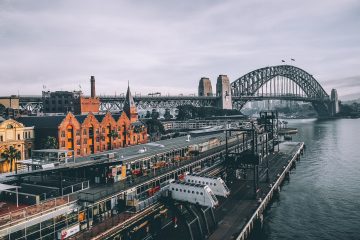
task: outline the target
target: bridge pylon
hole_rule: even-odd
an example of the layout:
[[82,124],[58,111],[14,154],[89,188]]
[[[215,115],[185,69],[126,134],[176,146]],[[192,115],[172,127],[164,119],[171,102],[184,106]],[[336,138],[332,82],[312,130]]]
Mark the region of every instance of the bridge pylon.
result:
[[330,110],[331,116],[335,116],[340,111],[339,106],[338,96],[337,91],[336,89],[332,89],[331,91],[330,100]]
[[219,75],[218,79],[217,77],[216,92],[216,96],[219,97],[217,101],[217,106],[222,109],[232,109],[232,104],[231,87],[229,79],[227,76],[228,75]]

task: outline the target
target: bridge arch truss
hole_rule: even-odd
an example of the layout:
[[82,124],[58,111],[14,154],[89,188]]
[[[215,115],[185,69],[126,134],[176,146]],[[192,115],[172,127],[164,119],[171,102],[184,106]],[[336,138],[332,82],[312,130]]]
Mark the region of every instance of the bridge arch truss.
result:
[[[233,103],[236,108],[241,109],[248,101],[255,100],[278,99],[313,102],[312,103],[315,109],[320,115],[328,114],[328,105],[330,100],[329,96],[315,78],[307,72],[297,67],[289,65],[281,65],[277,66],[273,66],[261,68],[248,73],[231,83],[231,87]],[[284,78],[287,79],[287,83],[295,84],[296,87],[301,89],[301,93],[293,87],[287,85],[286,90],[279,92],[274,91],[273,93],[259,94],[260,89],[271,81],[274,84],[269,88],[275,90],[279,88],[280,80],[284,82]]]

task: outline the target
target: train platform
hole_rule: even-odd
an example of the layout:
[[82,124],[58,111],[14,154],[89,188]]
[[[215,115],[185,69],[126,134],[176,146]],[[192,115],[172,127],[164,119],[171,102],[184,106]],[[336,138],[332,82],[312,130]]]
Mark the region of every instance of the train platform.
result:
[[[16,176],[19,177],[42,173],[51,172],[59,170],[75,169],[84,167],[89,166],[93,166],[114,161],[120,161],[124,163],[139,160],[137,159],[149,158],[153,156],[177,150],[178,149],[183,149],[191,145],[195,144],[199,144],[207,141],[212,138],[224,138],[224,133],[215,133],[191,138],[190,141],[187,141],[187,137],[180,137],[143,144],[116,149],[100,153],[94,154],[84,157],[77,157],[74,162],[65,163],[54,167],[43,169],[33,170],[21,172],[4,177],[3,179]],[[109,154],[114,154],[114,158],[109,158]],[[0,176],[0,181],[2,179]]]

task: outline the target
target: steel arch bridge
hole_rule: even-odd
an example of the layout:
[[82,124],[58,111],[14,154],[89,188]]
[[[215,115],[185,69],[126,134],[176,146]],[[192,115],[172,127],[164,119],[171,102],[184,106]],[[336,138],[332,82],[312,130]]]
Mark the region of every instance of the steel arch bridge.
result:
[[[280,65],[261,68],[248,73],[231,83],[231,87],[233,106],[238,109],[241,109],[248,101],[272,99],[300,101],[311,102],[320,116],[325,116],[330,114],[330,98],[329,96],[318,82],[311,74],[297,67],[289,65]],[[266,93],[263,92],[265,85],[266,87]]]
[[[240,110],[248,101],[258,101],[271,99],[297,101],[311,102],[320,116],[328,116],[333,114],[334,104],[334,99],[330,99],[329,95],[325,91],[315,78],[307,72],[297,67],[289,65],[280,65],[261,68],[248,73],[234,81],[230,84],[231,94],[232,107]],[[139,109],[154,108],[174,108],[181,105],[208,106],[216,107],[226,96],[222,96],[218,94],[213,96],[197,96],[193,95],[189,96],[147,96],[134,96],[134,99]],[[125,98],[124,94],[119,96],[100,96],[100,111],[111,111],[116,112],[122,110]],[[20,96],[20,107],[33,112],[42,111],[42,96]]]

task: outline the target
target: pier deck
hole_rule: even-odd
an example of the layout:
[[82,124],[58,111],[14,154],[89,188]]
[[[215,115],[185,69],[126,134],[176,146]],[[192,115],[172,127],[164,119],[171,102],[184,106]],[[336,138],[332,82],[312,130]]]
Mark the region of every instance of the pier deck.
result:
[[270,201],[274,191],[278,189],[285,176],[290,170],[293,163],[302,150],[304,145],[302,142],[285,142],[280,144],[280,152],[276,152],[268,156],[269,160],[269,171],[270,183],[266,182],[265,175],[260,179],[259,188],[262,200],[260,204],[259,200],[254,199],[254,195],[252,183],[250,180],[246,181],[240,180],[231,186],[232,193],[229,198],[225,200],[217,210],[216,215],[217,219],[220,219],[217,230],[208,238],[212,240],[223,239],[246,239],[250,233],[254,225],[254,223],[260,216]]

